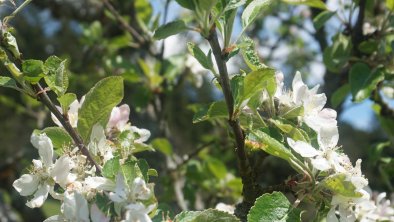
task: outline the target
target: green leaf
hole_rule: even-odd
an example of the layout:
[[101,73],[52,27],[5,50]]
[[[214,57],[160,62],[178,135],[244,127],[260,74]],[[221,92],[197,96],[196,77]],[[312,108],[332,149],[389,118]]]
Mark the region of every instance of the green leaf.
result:
[[300,5],[300,4],[305,5],[307,5],[311,7],[318,8],[323,10],[327,10],[327,8],[323,1],[321,0],[282,0],[285,2],[289,4]]
[[191,42],[190,42],[186,45],[188,45],[188,49],[191,55],[196,58],[199,63],[206,69],[210,70],[213,69],[213,65],[211,55],[211,51],[209,51],[208,56],[206,55],[205,54],[198,46]]
[[193,0],[176,0],[177,3],[183,7],[188,9],[193,10],[195,9],[195,4]]
[[378,50],[379,44],[380,43],[375,40],[371,39],[366,41],[361,42],[358,46],[359,51],[366,54],[371,54],[376,51]]
[[107,161],[104,165],[102,169],[102,175],[107,178],[114,179],[116,175],[117,175],[120,168],[119,157],[115,157]]
[[265,194],[260,197],[256,199],[254,206],[250,210],[247,216],[247,220],[251,222],[264,222],[268,221],[273,222],[292,222],[301,221],[300,213],[296,214],[294,210],[291,210],[291,205],[285,195],[280,192],[274,192],[271,194]]
[[22,70],[24,74],[24,78],[29,82],[33,84],[34,84],[38,83],[41,78],[45,76],[44,65],[42,61],[38,60],[24,60],[22,63]]
[[338,107],[346,98],[346,97],[350,92],[350,84],[345,84],[336,90],[332,95],[331,100],[331,104],[333,107],[334,108]]
[[63,152],[63,148],[73,144],[73,141],[71,137],[65,130],[65,129],[58,127],[49,127],[42,130],[41,129],[41,133],[45,133],[51,140],[54,147],[55,152],[58,154],[62,154]]
[[275,2],[272,0],[254,0],[248,5],[246,7],[243,12],[241,17],[243,29],[244,30],[252,23],[253,23],[259,14],[259,13],[263,12],[267,9],[268,9],[272,2]]
[[266,67],[265,65],[261,63],[258,55],[255,50],[255,45],[254,41],[250,38],[248,37],[244,37],[240,46],[242,54],[243,57],[246,63],[251,70],[256,70],[261,69]]
[[386,6],[390,11],[394,11],[394,0],[386,0]]
[[151,143],[154,149],[158,150],[164,154],[168,156],[172,155],[173,153],[173,148],[171,144],[168,140],[169,139],[163,138],[155,138]]
[[193,123],[197,123],[203,121],[215,119],[220,118],[227,118],[228,116],[228,112],[226,104],[224,101],[216,101],[218,102],[214,102],[207,106],[205,106],[199,109],[195,114],[193,118]]
[[62,108],[63,112],[63,113],[67,113],[68,110],[71,103],[75,101],[77,98],[75,94],[73,93],[68,93],[66,94],[65,94],[57,98],[57,99],[59,102]]
[[356,63],[351,67],[349,77],[349,81],[351,90],[353,97],[353,101],[360,102],[369,97],[374,89],[375,89],[378,83],[384,80],[384,74],[381,68],[374,71],[370,70],[369,66],[364,63]]
[[284,110],[280,116],[285,119],[294,119],[298,117],[303,115],[304,111],[304,107],[302,105],[300,106],[291,107],[287,110]]
[[55,56],[50,56],[45,62],[45,68],[46,68],[48,72],[46,76],[45,75],[45,80],[50,89],[54,91],[56,94],[60,96],[64,94],[67,90],[69,82],[68,80],[68,76],[65,65],[66,64],[66,60],[62,60],[59,58]]
[[208,210],[200,211],[185,211],[177,215],[174,220],[176,222],[227,222],[239,222],[239,219],[232,215],[226,212],[221,211],[214,209],[206,209]]
[[215,177],[220,180],[225,178],[227,173],[227,169],[224,163],[221,161],[217,159],[212,157],[208,157],[206,160],[206,161],[208,168]]
[[177,20],[172,22],[171,22],[159,27],[155,32],[154,34],[154,38],[158,40],[167,38],[168,37],[172,35],[179,34],[177,33],[183,32],[188,30],[188,28],[183,20]]
[[144,159],[139,159],[137,163],[138,167],[140,170],[142,174],[145,181],[148,182],[149,182],[148,172],[149,170],[149,166],[146,160]]
[[323,11],[317,15],[313,20],[313,24],[316,30],[317,30],[321,29],[324,25],[330,18],[336,14],[336,12],[328,11]]
[[22,90],[16,85],[16,81],[13,79],[9,77],[4,76],[0,76],[0,86],[14,89],[18,90]]
[[270,119],[270,122],[276,126],[279,129],[294,140],[297,141],[301,141],[308,142],[310,141],[306,133],[301,133],[302,129],[300,129],[292,123],[291,122],[277,119],[278,120],[272,119]]
[[116,105],[120,103],[123,97],[123,78],[118,76],[111,76],[113,77],[108,77],[100,81],[86,94],[84,103],[83,104],[79,111],[78,131],[86,143],[92,131],[93,126],[98,123],[105,127],[108,121],[110,114],[112,110]]
[[249,133],[246,139],[245,144],[251,148],[254,149],[261,149],[270,154],[274,156],[278,157],[287,161],[290,161],[290,159],[295,158],[294,156],[289,149],[288,149],[281,143],[264,132],[260,130],[256,130],[254,131]]
[[15,58],[20,59],[20,52],[15,38],[10,32],[6,31],[3,35],[3,40],[6,47],[12,54]]
[[228,11],[234,9],[236,9],[240,7],[246,3],[246,0],[227,0],[226,3],[227,3],[224,8],[224,11]]
[[338,34],[333,37],[333,44],[330,46],[324,49],[323,56],[323,61],[325,64],[328,70],[332,72],[339,73],[344,66],[348,61],[352,51],[352,43],[349,37],[342,34]]
[[322,186],[330,190],[334,195],[338,194],[347,197],[353,197],[355,198],[363,196],[360,192],[356,191],[356,188],[351,181],[347,178],[346,174],[337,174],[328,177],[322,181]]

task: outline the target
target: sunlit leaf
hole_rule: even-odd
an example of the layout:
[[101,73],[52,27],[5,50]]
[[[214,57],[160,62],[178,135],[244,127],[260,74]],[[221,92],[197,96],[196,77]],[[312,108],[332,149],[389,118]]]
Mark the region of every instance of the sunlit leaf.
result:
[[154,34],[154,38],[158,40],[167,38],[168,37],[172,35],[179,34],[177,33],[183,32],[188,30],[188,28],[183,20],[177,20],[172,22],[171,22],[159,27],[155,32]]

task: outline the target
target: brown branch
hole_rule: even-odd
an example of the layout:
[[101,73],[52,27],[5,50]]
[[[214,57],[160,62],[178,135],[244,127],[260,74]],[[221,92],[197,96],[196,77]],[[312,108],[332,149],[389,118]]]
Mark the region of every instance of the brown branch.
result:
[[33,86],[37,94],[37,99],[41,101],[56,117],[60,122],[64,128],[72,138],[74,142],[78,147],[82,154],[87,157],[88,161],[93,165],[95,166],[98,173],[101,174],[101,169],[100,167],[92,157],[87,148],[84,144],[82,139],[78,132],[76,132],[74,128],[71,125],[66,115],[63,115],[55,106],[49,97],[46,92],[41,86],[39,83],[35,85],[33,85]]
[[210,45],[216,61],[220,76],[219,82],[222,88],[229,115],[228,120],[229,125],[230,125],[235,137],[236,143],[235,153],[237,158],[238,166],[243,185],[243,198],[244,198],[242,206],[241,205],[237,206],[238,209],[235,214],[245,222],[247,213],[257,197],[260,195],[259,188],[255,180],[255,176],[254,175],[245,151],[245,138],[243,130],[242,130],[238,119],[234,117],[234,100],[230,85],[229,75],[228,74],[226,62],[223,57],[222,49],[220,45],[215,27],[212,27],[210,34],[207,39]]
[[145,38],[136,30],[125,21],[119,13],[112,5],[108,0],[103,0],[103,2],[105,6],[111,13],[123,28],[128,32],[138,41],[140,45],[144,45],[146,42]]

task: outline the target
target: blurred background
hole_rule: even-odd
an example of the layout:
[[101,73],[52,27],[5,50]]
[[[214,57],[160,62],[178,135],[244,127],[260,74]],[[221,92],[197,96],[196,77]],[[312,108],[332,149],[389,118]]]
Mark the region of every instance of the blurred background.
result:
[[[213,207],[220,202],[236,204],[241,196],[241,182],[236,169],[236,160],[233,154],[233,145],[225,122],[214,121],[192,124],[193,115],[200,105],[223,98],[213,83],[213,75],[205,70],[187,52],[187,42],[199,43],[204,51],[208,51],[207,42],[195,33],[185,33],[160,41],[154,41],[151,36],[158,25],[180,18],[193,22],[191,12],[182,8],[173,0],[115,0],[111,1],[85,0],[38,0],[31,3],[10,22],[12,26],[24,59],[45,59],[51,55],[67,59],[70,76],[70,91],[81,97],[99,80],[109,75],[122,75],[125,80],[125,96],[123,102],[131,107],[132,113],[130,118],[133,125],[151,130],[152,136],[149,141],[158,151],[141,154],[160,175],[155,179],[155,190],[159,203],[165,203],[174,215],[182,210],[195,210]],[[393,154],[392,135],[390,118],[379,119],[372,108],[374,102],[368,99],[355,104],[346,86],[350,63],[330,64],[330,58],[324,55],[328,48],[336,44],[344,44],[337,35],[350,36],[349,28],[356,27],[359,15],[358,1],[342,0],[327,0],[329,10],[338,12],[318,30],[312,20],[322,11],[304,6],[290,6],[278,1],[270,11],[263,13],[246,34],[254,40],[259,54],[263,62],[285,73],[287,87],[290,88],[294,73],[299,69],[309,86],[321,85],[320,91],[326,93],[328,99],[327,106],[338,110],[340,144],[353,162],[361,157],[363,171],[369,180],[371,189],[381,191],[392,191],[394,167],[390,158]],[[43,208],[32,210],[25,206],[26,200],[12,188],[12,184],[31,163],[31,158],[37,158],[37,153],[30,143],[30,136],[33,130],[54,125],[47,110],[35,100],[10,89],[0,88],[0,221],[40,221],[57,213],[59,206],[56,201],[47,201]],[[259,165],[263,170],[259,178],[263,186],[271,186],[280,183],[294,173],[285,162],[270,156]],[[363,24],[368,23],[371,28],[378,25],[380,16],[387,16],[387,10],[381,0],[368,0]],[[3,1],[0,7],[1,18],[8,15],[23,1]],[[234,56],[229,62],[230,74],[236,74],[241,69],[247,69],[240,56]],[[241,32],[239,14],[235,22],[234,38]],[[118,15],[136,32],[131,32],[119,22]],[[391,106],[390,91],[384,97],[387,104]],[[389,14],[389,27],[393,27],[393,18]],[[1,67],[2,74],[7,75],[5,69]]]

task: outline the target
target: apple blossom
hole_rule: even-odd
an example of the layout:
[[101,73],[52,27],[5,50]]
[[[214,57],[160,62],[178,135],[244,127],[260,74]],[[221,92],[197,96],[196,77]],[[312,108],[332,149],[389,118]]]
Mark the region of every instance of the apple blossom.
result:
[[[85,96],[83,96],[80,101],[79,103],[78,100],[74,100],[69,106],[67,113],[67,116],[71,126],[74,128],[78,127],[77,126],[78,120],[78,112],[82,105],[85,99]],[[54,123],[59,126],[62,127],[63,127],[59,120],[57,118],[53,113],[51,113],[51,117]],[[62,108],[58,106],[55,107],[63,114]]]

